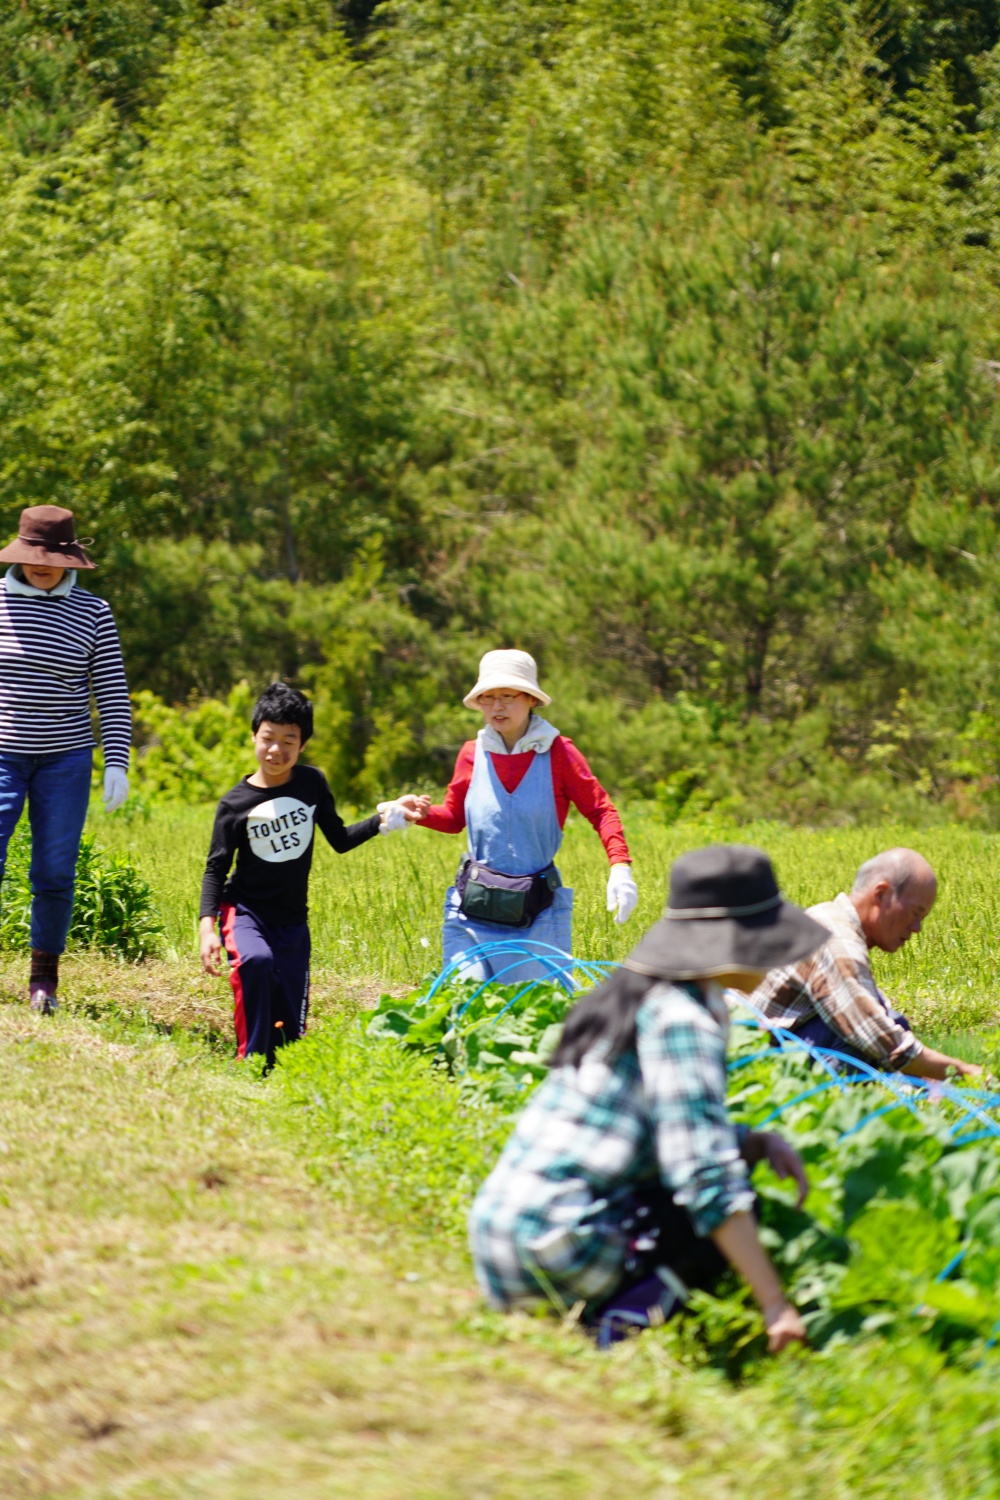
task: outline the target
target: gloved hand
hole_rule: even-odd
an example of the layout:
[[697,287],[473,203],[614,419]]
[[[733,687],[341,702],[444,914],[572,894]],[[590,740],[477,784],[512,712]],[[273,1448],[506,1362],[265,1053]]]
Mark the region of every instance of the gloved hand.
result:
[[607,885],[607,910],[615,913],[614,921],[619,925],[625,923],[633,913],[638,902],[638,889],[633,877],[630,864],[618,864],[611,867]]
[[129,794],[129,783],[126,771],[119,767],[108,767],[105,772],[103,800],[106,811],[112,813],[118,810],[125,802]]
[[377,803],[377,810],[381,815],[381,822],[379,832],[386,835],[393,832],[406,830],[411,820],[407,818],[406,811],[397,801]]

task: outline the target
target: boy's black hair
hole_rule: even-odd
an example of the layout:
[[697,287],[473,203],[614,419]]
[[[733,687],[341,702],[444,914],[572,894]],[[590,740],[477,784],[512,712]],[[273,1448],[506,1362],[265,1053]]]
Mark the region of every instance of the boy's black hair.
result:
[[251,720],[253,734],[257,732],[264,720],[279,725],[295,725],[300,729],[301,743],[305,744],[313,733],[313,704],[302,693],[286,684],[276,681],[269,685],[260,696],[254,707]]

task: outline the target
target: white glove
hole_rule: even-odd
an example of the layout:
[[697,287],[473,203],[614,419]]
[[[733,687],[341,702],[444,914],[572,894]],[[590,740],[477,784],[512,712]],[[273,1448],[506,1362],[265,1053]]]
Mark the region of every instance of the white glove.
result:
[[129,794],[129,783],[126,771],[118,767],[108,767],[105,772],[103,801],[105,809],[109,814],[117,811],[125,802]]
[[397,801],[377,803],[377,811],[383,816],[379,832],[386,835],[398,831],[403,831],[410,825],[403,809]]
[[618,864],[611,867],[607,885],[607,910],[615,913],[614,921],[620,925],[626,922],[632,914],[638,902],[638,889],[633,877],[630,864]]

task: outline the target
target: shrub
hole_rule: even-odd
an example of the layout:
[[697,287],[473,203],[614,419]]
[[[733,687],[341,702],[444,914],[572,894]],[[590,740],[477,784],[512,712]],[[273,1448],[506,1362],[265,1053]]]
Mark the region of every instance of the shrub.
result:
[[248,683],[240,682],[224,700],[208,698],[181,708],[168,705],[147,690],[133,696],[138,746],[136,761],[138,794],[146,804],[172,801],[213,802],[252,766],[250,717],[255,696]]
[[[156,952],[164,929],[151,888],[129,854],[112,854],[104,851],[91,834],[84,833],[78,862],[73,916],[68,941],[69,949],[95,949],[134,964]],[[31,887],[29,874],[31,845],[27,822],[21,822],[10,841],[0,904],[0,948],[26,951],[30,946]]]

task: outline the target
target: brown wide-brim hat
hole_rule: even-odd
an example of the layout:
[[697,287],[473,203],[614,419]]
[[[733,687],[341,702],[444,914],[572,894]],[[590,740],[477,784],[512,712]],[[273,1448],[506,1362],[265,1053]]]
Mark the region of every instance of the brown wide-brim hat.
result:
[[798,962],[830,939],[829,931],[781,895],[771,862],[762,850],[742,845],[711,845],[680,856],[671,868],[668,904],[662,919],[650,928],[626,960],[625,967],[639,973],[665,979],[707,978],[735,970],[766,971]]
[[75,537],[74,517],[71,510],[52,505],[41,505],[22,509],[17,538],[0,551],[0,562],[79,569],[91,569],[96,567]]

